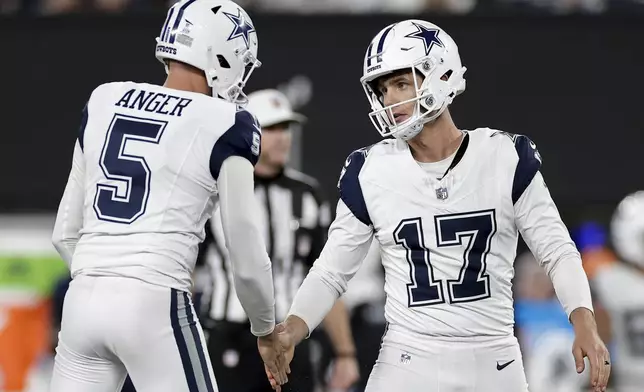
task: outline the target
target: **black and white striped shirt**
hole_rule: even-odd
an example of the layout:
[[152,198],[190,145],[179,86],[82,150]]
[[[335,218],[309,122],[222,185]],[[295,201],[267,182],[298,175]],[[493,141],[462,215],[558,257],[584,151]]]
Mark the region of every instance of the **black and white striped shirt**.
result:
[[[328,201],[324,198],[316,180],[292,169],[286,169],[277,176],[270,178],[255,177],[255,194],[259,202],[259,226],[263,233],[273,270],[276,306],[276,317],[279,322],[285,318],[296,292],[324,245],[331,218]],[[198,261],[203,271],[196,278],[196,289],[202,293],[201,308],[201,318],[206,326],[213,321],[224,321],[243,323],[248,320],[235,291],[221,223],[221,216],[217,210],[206,226],[206,238],[202,245]]]

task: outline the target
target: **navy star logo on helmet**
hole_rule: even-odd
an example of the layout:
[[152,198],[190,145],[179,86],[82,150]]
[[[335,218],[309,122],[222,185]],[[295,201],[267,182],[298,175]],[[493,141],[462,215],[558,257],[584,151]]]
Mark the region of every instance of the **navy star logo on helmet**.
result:
[[425,48],[426,55],[428,55],[434,45],[444,48],[445,47],[442,41],[438,37],[439,29],[427,28],[420,24],[412,22],[412,23],[418,30],[418,31],[408,34],[404,37],[414,38],[423,40]]
[[242,16],[240,11],[238,10],[236,15],[230,13],[224,12],[224,14],[235,24],[234,29],[230,35],[228,39],[229,41],[233,39],[241,36],[244,40],[247,48],[249,47],[250,37],[250,33],[255,32],[254,26],[250,24],[248,20]]

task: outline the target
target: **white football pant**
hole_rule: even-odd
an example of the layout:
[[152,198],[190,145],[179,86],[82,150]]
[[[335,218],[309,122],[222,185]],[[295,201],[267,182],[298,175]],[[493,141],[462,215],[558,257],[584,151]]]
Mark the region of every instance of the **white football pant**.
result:
[[150,284],[135,279],[118,277],[95,277],[82,275],[76,277],[71,283],[64,302],[62,326],[56,351],[54,371],[51,383],[51,392],[119,392],[128,373],[138,392],[214,392],[218,391],[207,351],[203,332],[195,313],[189,293]]

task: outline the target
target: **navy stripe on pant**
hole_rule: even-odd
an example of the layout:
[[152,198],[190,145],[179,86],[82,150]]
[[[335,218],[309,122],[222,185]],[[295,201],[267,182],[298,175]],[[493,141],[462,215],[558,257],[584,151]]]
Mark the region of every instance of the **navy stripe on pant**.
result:
[[185,374],[189,392],[214,392],[213,381],[210,376],[205,354],[192,308],[188,293],[172,289],[171,296],[171,324]]

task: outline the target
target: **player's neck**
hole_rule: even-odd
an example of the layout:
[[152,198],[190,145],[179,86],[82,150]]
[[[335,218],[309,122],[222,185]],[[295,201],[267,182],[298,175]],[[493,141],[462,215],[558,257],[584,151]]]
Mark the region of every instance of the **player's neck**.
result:
[[446,110],[436,121],[426,124],[421,132],[415,137],[408,141],[412,155],[416,161],[425,163],[428,162],[437,162],[445,159],[456,152],[462,140],[463,134],[454,124],[449,114]]
[[211,90],[207,83],[203,72],[193,67],[177,62],[173,62],[170,67],[168,75],[164,84],[163,87],[179,90],[200,93],[208,95],[211,95]]

